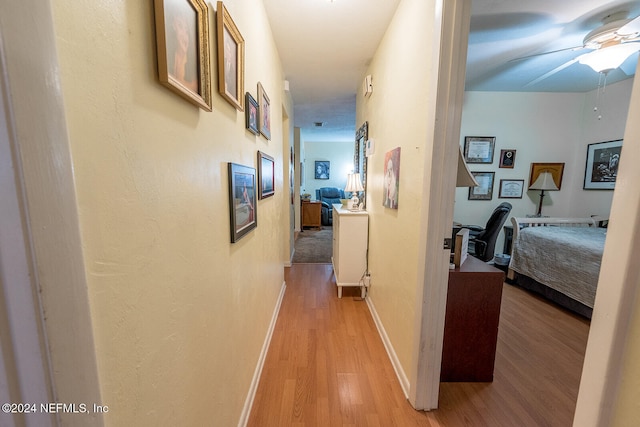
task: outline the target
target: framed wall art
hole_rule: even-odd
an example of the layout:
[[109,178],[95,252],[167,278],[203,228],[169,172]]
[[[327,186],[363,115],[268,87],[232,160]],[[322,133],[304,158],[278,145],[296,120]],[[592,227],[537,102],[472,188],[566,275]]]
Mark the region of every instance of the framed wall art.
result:
[[259,117],[259,129],[262,134],[269,140],[271,139],[271,132],[270,109],[270,102],[269,98],[260,82],[258,82],[258,91]]
[[515,179],[517,180],[509,179],[501,179],[499,186],[499,198],[506,198],[521,199],[523,196],[524,183],[524,179]]
[[465,136],[464,151],[465,162],[470,163],[491,164],[493,161],[495,142],[496,137],[485,137]]
[[258,123],[258,119],[259,109],[257,101],[253,97],[248,91],[245,96],[245,102],[246,110],[245,108],[246,124],[246,128],[251,132],[257,135],[259,134]]
[[256,172],[254,168],[233,163],[228,163],[230,223],[231,227],[231,242],[234,243],[251,231],[257,227],[257,221],[256,202],[257,198],[256,185]]
[[156,29],[156,39],[158,63],[158,74],[160,83],[190,102],[207,111],[212,111],[212,103],[210,81],[209,32],[208,9],[205,0],[154,0],[154,9]]
[[528,186],[530,187],[534,183],[538,177],[542,172],[550,172],[553,178],[555,184],[560,191],[561,188],[563,173],[565,163],[532,163]]
[[263,199],[274,195],[275,191],[275,167],[274,158],[262,152],[258,151],[258,165],[259,199]]
[[222,1],[217,1],[217,45],[218,67],[218,90],[221,96],[240,111],[244,111],[244,57],[245,51],[244,40],[242,36],[224,5]]
[[500,153],[500,160],[499,167],[502,168],[514,168],[516,151],[515,149],[503,149]]
[[495,172],[476,172],[472,171],[471,173],[479,185],[474,187],[469,187],[468,200],[492,200]]
[[398,147],[385,154],[383,174],[383,206],[392,209],[398,209],[399,197],[399,183],[400,163],[401,147]]
[[315,179],[327,179],[327,181],[330,177],[330,161],[315,161]]
[[613,141],[589,144],[587,147],[587,157],[585,171],[584,184],[583,188],[586,190],[613,190],[616,182],[623,140],[615,140]]

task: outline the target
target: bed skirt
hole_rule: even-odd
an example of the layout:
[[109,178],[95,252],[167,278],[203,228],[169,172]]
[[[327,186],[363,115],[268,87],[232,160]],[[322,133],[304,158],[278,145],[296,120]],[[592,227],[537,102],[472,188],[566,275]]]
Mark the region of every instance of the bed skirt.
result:
[[516,278],[512,279],[507,279],[507,283],[518,286],[522,288],[533,292],[559,305],[564,308],[569,310],[588,319],[591,319],[593,310],[592,308],[565,295],[547,286],[542,284],[527,276],[514,272]]

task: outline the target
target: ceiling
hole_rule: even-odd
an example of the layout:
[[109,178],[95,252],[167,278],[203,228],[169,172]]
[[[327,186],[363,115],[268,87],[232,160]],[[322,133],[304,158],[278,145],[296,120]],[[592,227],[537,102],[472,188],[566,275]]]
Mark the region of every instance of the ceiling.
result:
[[[264,0],[265,6],[294,104],[294,126],[300,127],[304,141],[353,141],[355,133],[355,113],[356,93],[369,63],[400,0]],[[590,50],[565,50],[543,55],[539,54],[583,45],[584,35],[602,24],[602,19],[614,13],[625,12],[629,19],[640,15],[640,1],[616,0],[473,0],[466,77],[466,90],[488,91],[586,92],[597,89],[600,75],[585,65],[576,62],[562,69],[563,64]],[[628,78],[633,75],[639,57],[635,52],[619,69],[611,71],[606,78],[608,84]],[[533,85],[535,80],[559,67],[559,71]],[[324,126],[315,126],[318,121]]]

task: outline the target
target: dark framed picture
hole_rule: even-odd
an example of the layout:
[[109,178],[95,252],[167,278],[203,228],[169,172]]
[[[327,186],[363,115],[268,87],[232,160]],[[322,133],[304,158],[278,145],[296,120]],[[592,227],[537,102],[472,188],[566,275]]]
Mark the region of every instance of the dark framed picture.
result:
[[469,187],[469,191],[468,200],[492,200],[495,172],[476,172],[472,171],[471,173],[479,185],[474,187]]
[[218,67],[218,90],[221,96],[237,109],[243,112],[244,106],[244,40],[242,36],[224,5],[222,1],[217,1],[217,45]]
[[270,109],[270,102],[269,98],[260,82],[258,82],[258,91],[259,117],[259,129],[262,134],[269,140],[271,139],[271,132]]
[[253,133],[257,135],[259,134],[258,125],[258,112],[259,110],[257,101],[253,97],[249,92],[246,92],[245,99],[245,103],[246,107],[245,111],[246,121],[246,128]]
[[549,172],[552,176],[555,184],[558,188],[559,191],[561,188],[564,167],[565,163],[532,163],[529,181],[529,187],[535,182],[539,175],[543,172]]
[[587,190],[613,190],[615,186],[622,147],[623,140],[616,140],[612,141],[589,144],[587,147],[587,158],[586,162],[584,184],[583,188]]
[[158,64],[158,74],[160,83],[190,102],[207,111],[212,111],[212,103],[210,81],[209,34],[208,7],[205,0],[154,0],[154,7]]
[[501,179],[499,186],[499,198],[504,198],[521,199],[523,196],[524,183],[524,179],[519,179],[515,180],[509,179]]
[[259,199],[263,199],[274,195],[275,191],[275,165],[274,158],[262,152],[258,151],[258,159]]
[[465,137],[464,150],[465,161],[468,163],[491,164],[493,161],[495,142],[496,137],[486,137],[468,136]]
[[231,230],[231,242],[234,243],[251,231],[257,227],[257,220],[256,203],[257,199],[256,182],[256,173],[255,169],[250,167],[233,163],[228,163],[230,220]]
[[515,149],[503,149],[500,153],[500,160],[499,167],[502,168],[514,168],[516,151]]
[[327,179],[327,181],[330,177],[330,161],[315,161],[315,179]]

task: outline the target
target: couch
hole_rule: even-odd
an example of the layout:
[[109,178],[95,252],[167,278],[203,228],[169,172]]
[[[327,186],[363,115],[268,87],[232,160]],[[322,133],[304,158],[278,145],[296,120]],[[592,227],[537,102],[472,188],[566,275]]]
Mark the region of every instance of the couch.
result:
[[333,207],[331,206],[335,203],[342,203],[341,199],[345,199],[344,190],[336,187],[323,187],[316,190],[316,199],[322,203],[321,213],[321,217],[322,225],[332,225],[332,213]]

